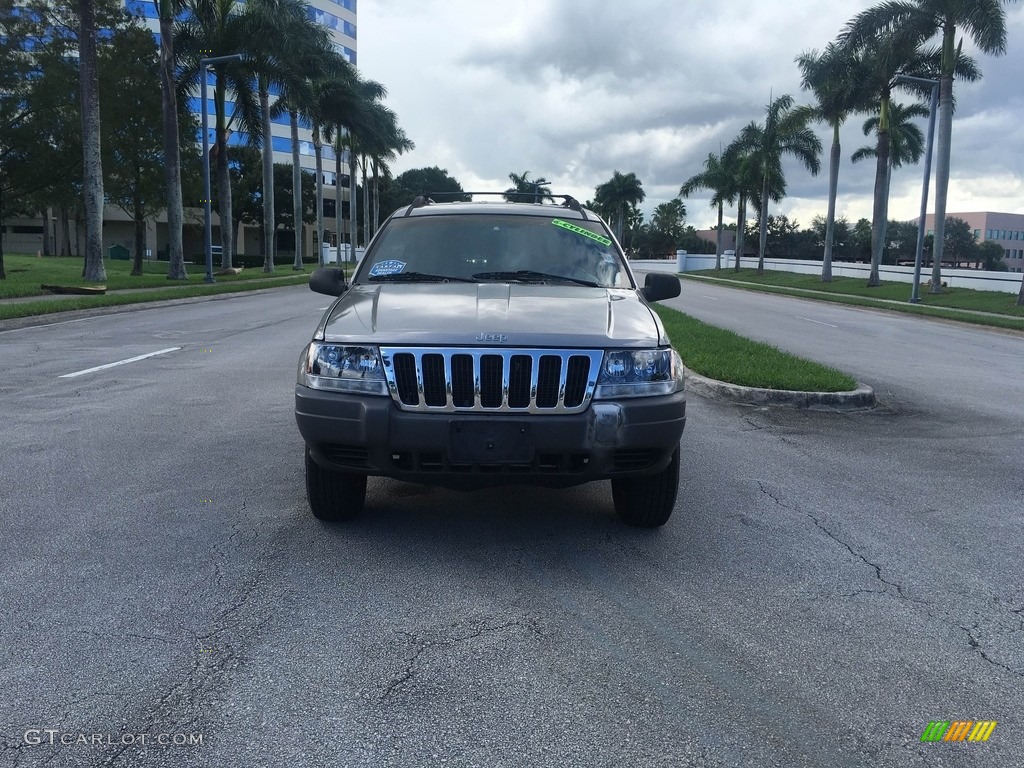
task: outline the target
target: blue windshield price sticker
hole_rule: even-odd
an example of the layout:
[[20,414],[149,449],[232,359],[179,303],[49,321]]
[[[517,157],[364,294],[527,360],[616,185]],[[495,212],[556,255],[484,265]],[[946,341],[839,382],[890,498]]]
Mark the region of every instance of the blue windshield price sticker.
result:
[[372,266],[369,272],[369,276],[386,276],[400,273],[405,271],[406,263],[396,260],[386,260],[377,263]]
[[613,242],[609,239],[582,227],[557,218],[551,221],[552,224],[575,233],[586,237],[600,243],[605,246],[610,246]]

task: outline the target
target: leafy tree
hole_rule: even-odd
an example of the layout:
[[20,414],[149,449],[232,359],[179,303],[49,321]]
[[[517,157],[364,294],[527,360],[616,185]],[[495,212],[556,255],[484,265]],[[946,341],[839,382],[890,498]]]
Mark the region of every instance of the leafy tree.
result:
[[992,271],[1008,271],[1007,265],[1003,262],[1004,250],[998,243],[991,241],[983,241],[977,245],[977,256],[982,265],[982,269]]
[[447,170],[432,165],[431,167],[411,169],[402,173],[382,186],[381,193],[381,207],[386,215],[390,215],[394,210],[409,205],[416,196],[432,193],[441,193],[443,201],[469,201],[471,196],[465,195],[460,183],[448,174]]
[[634,173],[623,174],[615,170],[611,178],[596,188],[595,193],[595,200],[604,212],[614,212],[614,230],[617,238],[622,241],[628,213],[636,208],[646,197],[642,184]]
[[749,124],[741,134],[740,141],[749,152],[761,181],[759,225],[760,225],[758,274],[762,274],[766,246],[769,199],[780,199],[785,192],[785,181],[782,169],[782,159],[785,154],[796,158],[815,176],[820,169],[819,155],[821,151],[820,142],[808,125],[813,113],[805,108],[796,109],[791,95],[783,95],[773,100],[767,105],[764,124]]
[[832,282],[831,267],[835,234],[835,212],[838,190],[838,178],[841,155],[840,127],[852,113],[865,109],[870,102],[870,93],[864,86],[864,60],[858,52],[831,42],[821,54],[813,50],[797,57],[797,62],[802,74],[802,87],[813,92],[817,103],[810,108],[813,118],[826,124],[832,129],[833,137],[830,155],[828,205],[825,229],[822,282]]
[[723,218],[723,211],[725,203],[733,204],[736,196],[733,176],[721,158],[710,152],[704,162],[704,170],[690,177],[680,188],[679,195],[686,198],[698,189],[706,189],[713,192],[710,202],[712,207],[717,208],[716,263],[715,270],[721,269]]
[[1005,5],[1016,0],[888,0],[859,14],[849,26],[850,37],[856,41],[877,37],[881,32],[921,46],[938,35],[941,39],[939,73],[939,102],[935,202],[935,230],[936,248],[931,285],[931,293],[941,293],[941,268],[950,166],[954,75],[960,74],[963,33],[967,34],[982,53],[1001,56],[1006,50],[1007,31]]
[[957,217],[946,217],[944,232],[944,246],[940,253],[948,254],[948,261],[952,262],[954,268],[960,267],[961,262],[973,262],[978,261],[978,244],[974,236],[973,231],[967,222]]
[[865,218],[860,218],[853,227],[850,234],[851,256],[855,261],[862,262],[868,262],[872,259],[873,241],[873,229],[871,221]]
[[659,204],[654,210],[650,224],[645,228],[646,244],[646,249],[654,255],[661,256],[672,253],[680,248],[685,235],[685,226],[686,208],[682,200],[675,198],[673,200]]
[[884,262],[888,264],[897,264],[901,261],[914,261],[916,254],[916,246],[918,226],[911,222],[889,221],[886,230],[886,249]]
[[508,178],[514,184],[504,192],[504,199],[510,202],[541,202],[545,200],[553,200],[550,188],[550,182],[543,177],[530,181],[529,176],[530,171],[524,171],[521,175],[514,172],[509,173]]
[[[103,154],[106,198],[133,217],[135,224],[135,251],[132,275],[142,275],[146,220],[167,207],[166,160],[166,143],[161,119],[163,98],[159,88],[160,62],[151,32],[137,24],[110,32],[109,43],[100,53],[101,109],[104,114]],[[194,133],[195,121],[184,109],[181,114],[182,131],[190,135]],[[193,142],[185,148],[189,166],[196,169],[200,159]]]
[[[832,253],[833,259],[838,261],[847,260],[852,250],[851,233],[851,227],[846,217],[838,217],[833,223]],[[816,216],[812,219],[811,230],[815,238],[815,245],[820,248],[824,247],[827,227],[826,217]]]

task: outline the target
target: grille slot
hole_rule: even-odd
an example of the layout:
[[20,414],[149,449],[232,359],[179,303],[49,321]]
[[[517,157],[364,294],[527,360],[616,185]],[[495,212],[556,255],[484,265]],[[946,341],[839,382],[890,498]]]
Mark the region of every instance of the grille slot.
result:
[[393,398],[403,410],[461,412],[482,411],[548,413],[569,413],[583,411],[590,403],[603,353],[592,350],[464,348],[382,348],[386,377]]

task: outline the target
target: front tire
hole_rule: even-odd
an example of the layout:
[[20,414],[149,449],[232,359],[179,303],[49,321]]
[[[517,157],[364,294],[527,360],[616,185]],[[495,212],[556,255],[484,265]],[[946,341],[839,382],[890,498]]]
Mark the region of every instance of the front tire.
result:
[[323,468],[312,459],[308,446],[305,451],[305,473],[307,498],[311,511],[316,518],[329,522],[335,522],[351,520],[360,514],[365,504],[367,477],[360,474],[341,472]]
[[667,467],[656,475],[615,479],[611,480],[613,499],[616,512],[621,520],[631,526],[652,528],[666,524],[673,511],[678,492],[680,459],[678,445]]

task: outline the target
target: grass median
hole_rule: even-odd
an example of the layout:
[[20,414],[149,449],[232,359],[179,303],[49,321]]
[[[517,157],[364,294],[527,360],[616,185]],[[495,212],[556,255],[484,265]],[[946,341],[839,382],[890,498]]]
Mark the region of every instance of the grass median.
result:
[[[108,289],[107,294],[53,297],[39,287],[43,283],[70,286],[87,286],[92,285],[80,278],[82,259],[38,258],[14,255],[4,257],[8,278],[0,281],[0,320],[4,320],[94,308],[111,307],[252,291],[307,283],[316,265],[308,263],[302,271],[293,270],[290,265],[278,265],[275,273],[263,273],[261,269],[247,269],[236,275],[217,275],[215,284],[204,283],[205,269],[188,264],[189,276],[185,281],[168,280],[166,276],[167,262],[146,262],[144,267],[150,271],[142,276],[130,276],[131,262],[105,261],[108,278],[104,283]],[[39,296],[37,300],[4,303],[3,299],[28,298]],[[351,275],[352,269],[350,264],[345,271]]]
[[856,381],[850,376],[832,368],[793,355],[768,344],[751,340],[730,331],[709,325],[676,310],[660,305],[654,307],[663,321],[672,343],[689,369],[706,377],[739,385],[791,391],[830,392],[846,392],[856,388]]
[[[910,283],[888,281],[877,287],[868,288],[863,277],[835,277],[831,283],[821,283],[820,276],[769,270],[759,276],[754,269],[742,269],[738,272],[724,269],[720,271],[706,270],[683,274],[685,278],[712,278],[719,281],[735,283],[735,287],[761,292],[774,293],[818,300],[961,321],[979,325],[1024,331],[1024,307],[1016,306],[1016,295],[1004,292],[945,287],[942,294],[931,294],[924,285],[920,293],[921,303],[913,304],[908,303]],[[986,315],[974,314],[978,312],[991,313]]]

